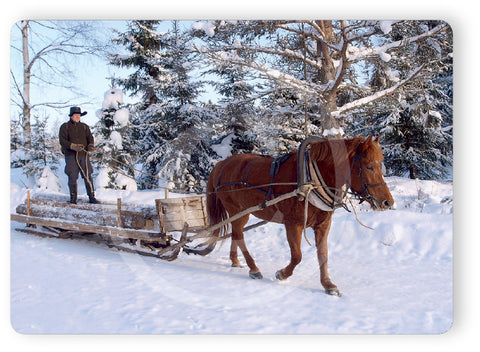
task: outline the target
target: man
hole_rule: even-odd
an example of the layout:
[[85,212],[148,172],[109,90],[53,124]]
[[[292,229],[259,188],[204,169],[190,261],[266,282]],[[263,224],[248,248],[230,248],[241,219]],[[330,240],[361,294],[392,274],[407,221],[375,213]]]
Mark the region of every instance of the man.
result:
[[70,203],[77,204],[77,181],[79,172],[84,180],[87,193],[89,197],[89,202],[95,204],[100,203],[95,199],[92,174],[93,169],[88,157],[88,152],[94,151],[94,139],[88,126],[80,121],[81,116],[87,115],[87,112],[82,112],[80,107],[71,107],[69,115],[70,119],[69,121],[61,125],[59,133],[59,139],[66,162],[65,171],[68,177],[68,183],[70,194]]

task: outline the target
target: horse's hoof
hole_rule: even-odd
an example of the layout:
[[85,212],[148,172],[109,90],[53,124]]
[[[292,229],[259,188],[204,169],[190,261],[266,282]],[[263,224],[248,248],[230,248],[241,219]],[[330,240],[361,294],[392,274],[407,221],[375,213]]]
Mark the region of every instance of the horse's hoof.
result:
[[277,280],[284,280],[283,276],[282,278],[281,270],[280,270],[276,272],[275,276]]
[[263,279],[263,274],[262,276],[261,272],[256,272],[252,273],[249,273],[250,278],[255,279]]
[[231,267],[243,268],[241,267],[243,266],[239,263],[232,263]]
[[326,293],[330,295],[340,297],[341,295],[340,291],[336,288],[335,289],[331,289],[325,290]]

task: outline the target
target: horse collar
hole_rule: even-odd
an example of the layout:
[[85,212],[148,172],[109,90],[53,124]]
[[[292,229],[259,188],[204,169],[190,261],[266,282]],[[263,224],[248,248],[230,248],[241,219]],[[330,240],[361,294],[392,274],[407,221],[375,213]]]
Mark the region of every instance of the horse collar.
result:
[[342,207],[346,209],[346,200],[347,186],[345,185],[340,189],[335,189],[330,187],[325,183],[318,166],[315,160],[311,160],[309,152],[309,144],[325,140],[323,138],[314,136],[305,140],[300,146],[298,151],[297,166],[297,182],[299,188],[307,184],[313,185],[314,189],[309,193],[308,200],[312,205],[319,209],[326,211],[333,211],[338,208]]

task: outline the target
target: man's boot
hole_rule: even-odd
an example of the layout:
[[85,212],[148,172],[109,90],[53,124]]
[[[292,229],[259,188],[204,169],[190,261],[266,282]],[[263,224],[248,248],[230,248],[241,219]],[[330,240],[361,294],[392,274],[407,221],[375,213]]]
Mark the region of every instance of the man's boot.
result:
[[85,179],[85,186],[89,199],[89,203],[95,204],[99,204],[100,203],[95,197],[94,191],[93,188],[93,181],[90,177],[90,180]]
[[77,184],[69,184],[70,195],[70,199],[69,203],[76,204],[77,204],[77,196],[78,192],[77,189]]

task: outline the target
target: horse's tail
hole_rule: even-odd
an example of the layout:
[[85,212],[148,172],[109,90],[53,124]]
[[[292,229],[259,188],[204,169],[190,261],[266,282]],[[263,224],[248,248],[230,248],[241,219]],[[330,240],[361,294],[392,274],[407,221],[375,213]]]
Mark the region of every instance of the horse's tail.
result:
[[[208,180],[207,187],[206,201],[209,217],[209,226],[215,225],[227,219],[228,219],[228,214],[221,201],[217,196],[217,193],[214,184],[215,184],[214,175],[215,167]],[[222,236],[226,234],[228,229],[228,223],[226,225],[212,232],[213,236],[218,237]]]

